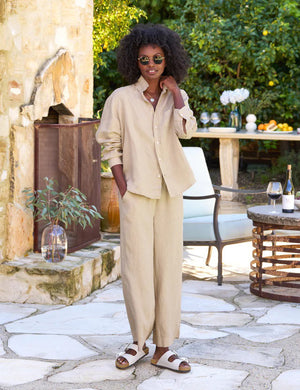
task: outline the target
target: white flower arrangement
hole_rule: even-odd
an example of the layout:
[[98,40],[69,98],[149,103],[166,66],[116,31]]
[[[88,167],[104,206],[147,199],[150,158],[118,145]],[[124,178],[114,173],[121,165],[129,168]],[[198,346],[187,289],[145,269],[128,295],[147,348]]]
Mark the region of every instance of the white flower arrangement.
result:
[[230,103],[230,104],[235,105],[238,103],[240,103],[245,100],[249,97],[249,92],[247,89],[243,88],[239,89],[231,90],[225,90],[220,97],[220,100],[223,105],[226,105]]

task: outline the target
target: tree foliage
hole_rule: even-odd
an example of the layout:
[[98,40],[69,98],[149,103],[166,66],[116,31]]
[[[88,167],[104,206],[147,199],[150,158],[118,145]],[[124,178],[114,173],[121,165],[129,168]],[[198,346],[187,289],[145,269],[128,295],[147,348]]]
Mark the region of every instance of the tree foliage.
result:
[[114,49],[118,46],[119,41],[127,34],[131,25],[137,22],[142,17],[146,17],[146,13],[134,5],[128,0],[94,0],[94,19],[93,34],[94,56],[94,111],[96,116],[100,117],[100,112],[103,107],[105,99],[113,90],[122,85],[123,81],[117,71],[116,62],[116,57]]
[[180,7],[184,6],[185,0],[134,0],[134,4],[142,9],[146,12],[147,18],[142,18],[141,22],[162,23],[162,24],[166,21],[170,19],[174,19],[175,17],[173,10],[175,6]]
[[298,0],[204,0],[134,0],[130,1],[106,0],[95,0],[95,19],[94,32],[95,62],[99,67],[95,73],[95,111],[101,109],[105,99],[112,90],[122,85],[123,81],[117,72],[114,50],[122,36],[126,34],[131,25],[138,21],[158,23],[164,23],[181,35],[185,47],[190,54],[192,65],[187,79],[182,86],[188,91],[191,105],[198,119],[201,111],[220,111],[225,125],[231,107],[222,106],[219,99],[222,92],[226,89],[245,88],[249,89],[252,106],[256,102],[261,105],[262,100],[264,108],[258,116],[261,121],[272,119],[288,122],[295,127],[300,125],[300,5]]
[[113,50],[118,44],[120,40],[128,31],[133,21],[137,22],[139,18],[146,15],[144,11],[131,4],[129,0],[94,0],[94,22],[93,33],[94,55],[95,64],[103,64],[103,60],[101,54],[105,51]]
[[183,7],[174,7],[175,20],[169,21],[169,26],[177,31],[181,36],[190,55],[192,64],[187,81],[184,86],[190,96],[194,110],[198,114],[202,111],[222,111],[225,117],[228,113],[229,107],[221,106],[219,98],[224,90],[244,87],[249,89],[251,97],[259,99],[267,90],[270,101],[269,107],[264,109],[264,116],[261,120],[273,118],[279,120],[290,120],[293,125],[300,124],[299,108],[300,102],[300,8],[298,0],[224,0],[187,0]]

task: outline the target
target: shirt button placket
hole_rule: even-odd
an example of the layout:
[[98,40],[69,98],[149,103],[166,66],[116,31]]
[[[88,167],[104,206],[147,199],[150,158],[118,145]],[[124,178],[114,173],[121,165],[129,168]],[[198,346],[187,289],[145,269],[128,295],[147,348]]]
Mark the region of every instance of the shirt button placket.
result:
[[[160,169],[162,170],[160,163],[162,160],[160,155],[161,153],[160,147],[161,143],[159,137],[159,135],[157,133],[158,126],[154,124],[154,131],[155,147],[156,153],[159,163]],[[161,179],[162,177],[162,175],[158,173],[157,176],[158,179]]]

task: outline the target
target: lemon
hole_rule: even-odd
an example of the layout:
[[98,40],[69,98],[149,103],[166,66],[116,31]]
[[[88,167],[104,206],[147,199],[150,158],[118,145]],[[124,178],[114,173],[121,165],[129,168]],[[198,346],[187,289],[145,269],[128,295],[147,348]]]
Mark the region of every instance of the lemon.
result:
[[292,126],[288,126],[288,131],[293,131],[293,127]]
[[269,81],[268,85],[272,87],[273,85],[274,87],[274,83],[271,79],[271,81]]
[[267,36],[269,32],[267,31],[269,30],[264,30],[263,33],[264,36]]

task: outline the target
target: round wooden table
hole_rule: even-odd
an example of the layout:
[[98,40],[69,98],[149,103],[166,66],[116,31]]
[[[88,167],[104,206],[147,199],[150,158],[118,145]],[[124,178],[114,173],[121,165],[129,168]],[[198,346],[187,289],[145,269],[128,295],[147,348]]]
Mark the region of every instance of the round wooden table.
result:
[[284,301],[300,303],[300,210],[297,210],[293,213],[282,213],[281,209],[281,205],[276,206],[274,210],[272,205],[250,207],[247,211],[248,216],[253,222],[254,227],[253,230],[253,259],[251,263],[251,271],[249,275],[251,281],[250,292],[260,297]]

